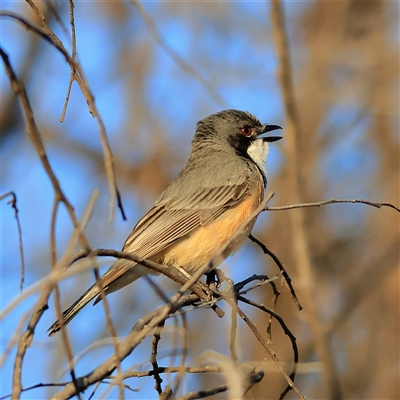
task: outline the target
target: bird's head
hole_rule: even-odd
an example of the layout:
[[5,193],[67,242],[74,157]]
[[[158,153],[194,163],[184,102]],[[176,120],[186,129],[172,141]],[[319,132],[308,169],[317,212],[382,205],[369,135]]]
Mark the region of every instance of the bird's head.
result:
[[267,136],[269,132],[282,128],[277,125],[267,124],[263,124],[253,115],[247,112],[236,110],[225,110],[209,116],[198,122],[195,136],[193,140],[193,148],[207,146],[211,143],[224,146],[234,150],[241,155],[252,160],[261,170],[265,176],[265,165],[268,152],[268,143],[280,140],[282,136]]

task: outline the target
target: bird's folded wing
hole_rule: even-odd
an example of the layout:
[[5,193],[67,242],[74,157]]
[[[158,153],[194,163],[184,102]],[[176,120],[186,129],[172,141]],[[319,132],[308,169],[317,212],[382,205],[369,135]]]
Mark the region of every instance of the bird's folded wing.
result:
[[160,199],[143,217],[135,227],[127,239],[123,247],[123,251],[134,253],[141,257],[150,257],[158,253],[177,240],[188,234],[197,227],[204,226],[212,222],[219,216],[229,207],[234,207],[245,195],[248,184],[244,181],[239,184],[215,187],[211,188],[199,188],[189,196],[176,196],[176,198],[166,199]]
[[[189,196],[182,196],[178,195],[174,198],[160,197],[155,204],[142,218],[137,224],[125,242],[122,251],[131,253],[143,258],[149,258],[159,253],[171,244],[188,234],[198,227],[204,226],[212,222],[228,208],[235,207],[246,194],[249,185],[244,177],[241,181],[232,184],[210,188],[198,188]],[[126,272],[133,266],[132,262],[120,260],[110,267],[103,277],[103,285],[107,287]]]

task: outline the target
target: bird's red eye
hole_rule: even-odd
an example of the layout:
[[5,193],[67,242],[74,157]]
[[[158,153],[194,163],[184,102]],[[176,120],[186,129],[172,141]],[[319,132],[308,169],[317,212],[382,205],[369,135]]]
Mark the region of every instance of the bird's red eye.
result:
[[246,127],[241,128],[241,132],[243,135],[243,136],[247,137],[251,136],[252,132],[251,128],[246,126]]

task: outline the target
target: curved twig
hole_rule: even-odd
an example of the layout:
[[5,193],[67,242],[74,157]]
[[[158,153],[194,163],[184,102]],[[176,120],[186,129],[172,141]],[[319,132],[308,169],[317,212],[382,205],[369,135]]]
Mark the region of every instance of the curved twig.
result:
[[384,207],[388,207],[400,212],[400,208],[389,202],[373,202],[368,200],[354,199],[336,199],[332,198],[330,199],[317,202],[297,204],[293,205],[280,206],[266,207],[264,211],[278,211],[296,209],[300,208],[319,207],[330,204],[345,203],[354,203],[363,204],[378,208]]
[[[294,356],[292,372],[290,373],[289,377],[293,382],[296,375],[299,358],[299,354],[297,345],[296,338],[284,322],[283,318],[278,315],[275,311],[269,309],[263,305],[246,298],[241,295],[237,295],[238,301],[241,301],[247,304],[257,308],[267,313],[272,317],[276,319],[282,328],[284,332],[289,338],[291,342]],[[288,391],[292,389],[290,383],[285,390],[281,393],[280,399],[283,399],[288,392]]]
[[298,307],[299,310],[302,310],[302,307],[298,299],[294,289],[292,285],[292,280],[288,273],[286,271],[283,265],[280,261],[278,257],[271,251],[268,249],[266,245],[252,234],[250,234],[249,237],[250,240],[255,243],[262,249],[264,253],[269,255],[274,261],[278,267],[281,272],[290,291],[293,300]]
[[19,211],[17,207],[17,199],[16,194],[12,191],[10,191],[0,196],[0,200],[2,200],[7,197],[10,196],[13,198],[6,203],[11,205],[11,206],[14,210],[14,215],[17,225],[19,241],[19,248],[21,263],[21,271],[20,288],[20,292],[22,292],[25,278],[25,263],[23,246],[22,235],[22,230],[19,218]]

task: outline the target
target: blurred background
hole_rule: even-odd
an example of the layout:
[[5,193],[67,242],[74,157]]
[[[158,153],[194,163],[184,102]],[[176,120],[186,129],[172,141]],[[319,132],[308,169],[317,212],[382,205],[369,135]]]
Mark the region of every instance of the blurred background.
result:
[[[109,224],[109,195],[98,128],[76,83],[73,86],[64,123],[59,123],[69,80],[69,67],[59,52],[42,39],[8,18],[1,18],[1,44],[18,76],[24,81],[52,165],[78,216],[82,214],[94,189],[99,189],[99,197],[86,232],[92,247],[120,249],[135,223],[182,167],[187,159],[197,120],[225,108],[247,110],[266,122],[285,126],[284,104],[277,72],[279,67],[271,21],[271,4],[267,2],[147,2],[140,6],[127,2],[75,2],[77,54],[103,118],[115,159],[117,178],[128,220],[124,222],[118,210],[111,211],[115,220]],[[292,211],[267,212],[260,216],[253,232],[278,256],[290,274],[300,302],[311,295],[315,313],[297,309],[282,281],[276,281],[281,293],[277,310],[298,340],[301,366],[295,384],[307,398],[399,399],[399,214],[389,207],[379,209],[359,204],[335,204],[303,210],[313,279],[311,293],[297,261],[290,220]],[[336,198],[354,198],[399,204],[399,4],[395,2],[283,2],[301,134],[297,139],[303,201],[311,202]],[[24,117],[1,64],[1,194],[11,190],[16,193],[22,228],[26,267],[25,288],[35,283],[50,272],[50,219],[55,193],[25,132]],[[24,361],[23,386],[70,380],[66,372],[67,358],[59,335],[48,339],[46,331],[56,316],[52,297]],[[201,354],[210,349],[228,356],[229,307],[228,316],[220,320],[209,309],[188,313],[190,348],[188,365],[202,365]],[[3,309],[19,294],[21,272],[17,227],[12,208],[1,201],[1,300]],[[141,280],[108,297],[118,335],[126,335],[139,317],[163,303]],[[268,161],[269,191],[276,193],[269,205],[293,205],[293,194],[288,175],[291,163],[285,140],[272,144]],[[68,326],[74,355],[93,343],[109,337],[102,306],[88,307]],[[243,249],[224,263],[223,270],[237,282],[255,273],[275,275],[277,268],[250,240]],[[53,2],[58,18],[47,3],[37,2],[48,23],[70,52],[71,48],[68,2]],[[268,368],[264,379],[246,394],[247,399],[277,399],[286,382],[276,368]],[[4,352],[26,312],[30,312],[39,294],[28,297],[2,321],[1,344]],[[260,364],[265,358],[264,351],[245,325],[239,321],[239,361]],[[63,309],[69,306],[94,280],[92,271],[60,282]],[[180,394],[223,384],[224,377],[208,375],[186,376]],[[276,323],[272,324],[272,347],[282,362],[292,362],[291,345]],[[77,376],[87,373],[113,352],[111,345],[90,352],[76,365]],[[126,398],[138,399],[157,398],[152,377],[126,381],[140,392],[125,391]],[[149,369],[150,337],[123,364],[124,369]],[[72,232],[72,225],[62,207],[56,225],[58,254],[62,254]],[[2,2],[3,11],[16,12],[38,27],[39,21],[26,2]],[[10,393],[15,346],[2,366],[2,397]],[[160,342],[160,366],[173,364],[170,335]],[[267,285],[248,295],[271,307],[272,290]],[[42,388],[23,393],[22,399],[47,398],[58,389]],[[243,306],[264,334],[268,315]],[[316,324],[324,336],[325,350],[321,358],[312,324]],[[161,277],[156,279],[168,294],[177,287]],[[111,260],[100,259],[103,272]],[[119,397],[116,389],[109,398]],[[172,377],[164,376],[166,385]]]

